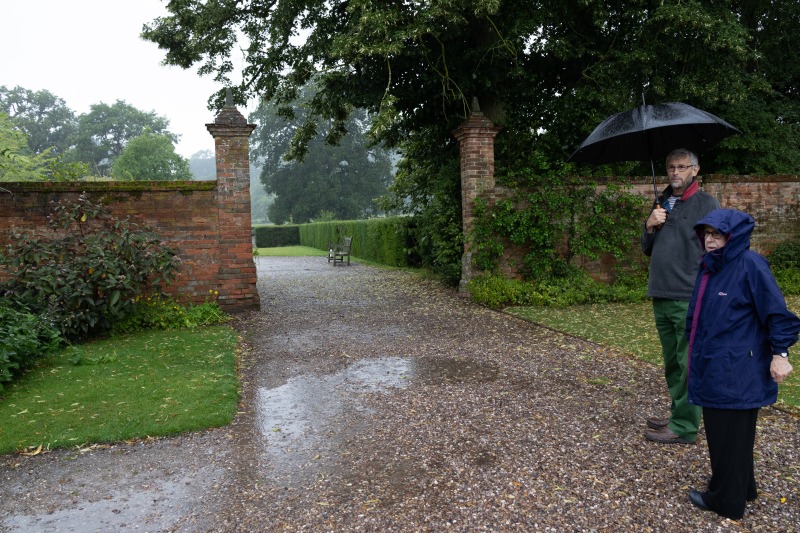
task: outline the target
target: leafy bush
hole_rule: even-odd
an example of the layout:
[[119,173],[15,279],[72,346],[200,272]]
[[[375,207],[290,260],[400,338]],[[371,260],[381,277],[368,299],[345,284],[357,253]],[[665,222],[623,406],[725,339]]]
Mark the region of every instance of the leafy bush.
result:
[[605,284],[594,280],[587,274],[574,270],[569,275],[560,278],[552,277],[534,282],[510,279],[497,275],[486,275],[474,278],[469,282],[468,289],[474,301],[495,308],[507,306],[541,306],[564,307],[581,304],[621,302],[628,303],[645,300],[646,285],[640,278],[619,278],[614,284]]
[[800,240],[788,240],[778,244],[775,249],[767,258],[778,284],[785,295],[791,295],[800,294]]
[[579,257],[596,260],[604,254],[610,254],[622,263],[639,235],[641,218],[646,207],[646,200],[620,186],[611,184],[599,190],[593,182],[582,180],[545,168],[535,168],[497,178],[513,192],[513,196],[497,200],[493,205],[483,201],[476,201],[473,249],[473,264],[482,271],[495,271],[508,246],[517,247],[528,252],[523,259],[527,277],[532,279],[561,278],[568,276],[574,258]]
[[61,345],[61,338],[57,330],[53,328],[42,318],[32,314],[23,308],[12,308],[10,300],[4,299],[0,301],[0,391],[3,390],[3,382],[9,382],[34,363],[36,359],[51,352]]
[[73,203],[62,201],[56,204],[48,220],[54,236],[45,236],[34,233],[14,234],[14,242],[7,247],[7,253],[0,258],[0,263],[7,266],[12,278],[0,287],[15,302],[29,308],[32,313],[46,316],[67,339],[77,339],[108,330],[113,322],[120,320],[132,312],[136,295],[156,293],[160,285],[174,280],[179,264],[175,252],[147,228],[111,216],[104,207],[91,201],[87,195],[83,194]]
[[779,243],[774,250],[768,257],[770,265],[773,271],[791,269],[800,270],[800,240],[792,240]]
[[138,331],[153,329],[173,329],[187,327],[207,326],[225,322],[228,318],[215,301],[211,301],[211,297],[215,297],[219,294],[210,290],[209,300],[202,304],[185,306],[179,304],[169,296],[161,295],[144,298],[137,298],[132,312],[125,318],[113,324],[112,331],[116,334],[132,333]]
[[254,226],[255,242],[255,246],[261,248],[300,245],[300,230],[298,225],[286,225],[280,225],[258,226]]
[[352,236],[352,255],[361,259],[398,267],[418,266],[418,262],[410,249],[413,241],[411,235],[414,230],[412,217],[385,217],[363,220],[316,222],[300,225],[300,245],[326,250],[329,243],[341,243],[345,236]]
[[800,269],[796,268],[789,268],[791,269],[775,270],[774,275],[779,286],[784,295],[796,295],[800,294]]

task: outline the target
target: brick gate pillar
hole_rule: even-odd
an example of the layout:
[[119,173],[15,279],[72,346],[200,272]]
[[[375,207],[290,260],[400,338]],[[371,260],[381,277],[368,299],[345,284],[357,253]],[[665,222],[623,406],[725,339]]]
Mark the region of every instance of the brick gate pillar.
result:
[[249,138],[256,125],[247,123],[245,117],[235,108],[229,91],[225,107],[216,115],[214,123],[206,124],[206,128],[214,138],[217,182],[216,196],[219,224],[219,306],[228,313],[261,308],[257,288],[257,275],[253,257],[253,247],[251,237]]
[[464,240],[462,259],[462,270],[459,291],[466,296],[468,283],[472,276],[472,234],[474,219],[474,203],[477,198],[482,198],[491,204],[494,200],[495,181],[494,176],[494,139],[500,129],[479,110],[477,99],[473,99],[472,111],[469,116],[453,134],[460,144],[460,160],[462,211],[462,228]]

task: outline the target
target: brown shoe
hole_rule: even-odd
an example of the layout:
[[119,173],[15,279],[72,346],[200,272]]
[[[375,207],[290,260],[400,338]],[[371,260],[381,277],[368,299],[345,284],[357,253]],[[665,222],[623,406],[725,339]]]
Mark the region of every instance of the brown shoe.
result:
[[663,428],[668,426],[670,419],[666,418],[651,417],[646,419],[646,423],[648,427],[655,430],[659,430]]
[[694,442],[675,434],[669,427],[665,427],[659,430],[648,430],[644,432],[646,438],[651,441],[668,444],[691,444]]

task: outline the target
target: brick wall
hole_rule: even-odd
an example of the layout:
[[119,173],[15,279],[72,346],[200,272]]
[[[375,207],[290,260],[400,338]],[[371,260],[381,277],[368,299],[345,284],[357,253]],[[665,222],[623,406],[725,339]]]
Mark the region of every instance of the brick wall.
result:
[[[769,254],[779,242],[800,238],[800,175],[729,176],[721,175],[700,175],[699,180],[702,189],[718,199],[722,207],[738,209],[752,215],[756,222],[751,242],[753,249],[763,254]],[[652,178],[642,178],[633,181],[634,190],[649,199],[653,198]],[[658,189],[663,190],[666,186],[666,177],[658,177]]]
[[9,243],[12,228],[42,231],[47,229],[46,217],[51,211],[51,202],[72,199],[84,192],[107,207],[111,213],[120,218],[130,217],[133,221],[147,225],[178,251],[181,267],[178,279],[166,290],[183,301],[202,303],[209,295],[209,291],[217,291],[219,305],[229,313],[260,307],[256,284],[257,279],[252,254],[249,188],[248,137],[253,128],[233,107],[226,107],[207,128],[215,139],[218,177],[214,182],[132,182],[26,183],[3,183],[0,192],[0,247]]
[[[779,242],[792,239],[800,239],[800,175],[754,176],[733,176],[709,175],[700,177],[701,188],[719,200],[722,207],[740,209],[754,217],[756,225],[751,241],[753,249],[767,256]],[[469,235],[474,223],[473,205],[476,198],[481,198],[491,204],[498,198],[508,198],[512,192],[495,185],[494,172],[494,139],[499,129],[476,109],[453,134],[460,142],[463,229],[465,235]],[[523,269],[522,258],[529,250],[506,243],[506,251],[498,266],[505,276],[518,277]],[[600,279],[609,280],[613,277],[615,264],[613,257],[605,256],[596,261],[580,260],[579,265]],[[628,180],[635,191],[651,201],[654,197],[652,176]],[[469,251],[470,242],[466,242],[462,259],[461,291],[474,274]],[[637,240],[631,244],[628,262],[645,261]],[[601,187],[615,178],[594,179]],[[666,177],[659,177],[659,191],[666,187]]]

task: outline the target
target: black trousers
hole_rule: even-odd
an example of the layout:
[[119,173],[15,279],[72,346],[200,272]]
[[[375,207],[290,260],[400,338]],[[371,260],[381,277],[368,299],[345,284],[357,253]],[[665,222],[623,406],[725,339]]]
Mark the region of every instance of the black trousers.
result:
[[746,501],[754,500],[757,496],[757,489],[754,474],[754,460],[753,456],[756,430],[756,425],[759,409],[738,410],[703,408],[703,417],[710,458],[712,474],[704,500],[708,506],[718,514],[733,519],[741,519],[744,513]]

